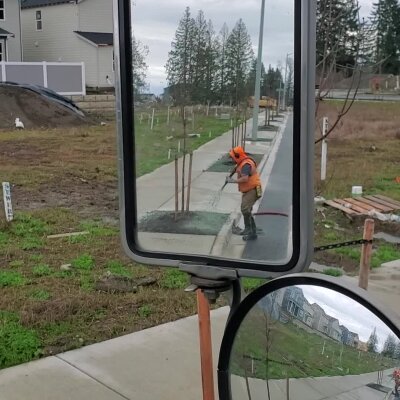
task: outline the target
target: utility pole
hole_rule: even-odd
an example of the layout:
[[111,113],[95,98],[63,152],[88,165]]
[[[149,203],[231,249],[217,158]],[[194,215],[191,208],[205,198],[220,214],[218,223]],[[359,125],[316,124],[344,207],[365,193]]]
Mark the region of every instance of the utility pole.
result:
[[266,0],[262,0],[261,11],[260,25],[259,36],[258,53],[256,74],[255,91],[254,97],[253,112],[252,137],[253,140],[257,140],[258,126],[259,103],[260,97],[260,92],[261,70],[261,64],[263,39],[264,23],[265,1]]

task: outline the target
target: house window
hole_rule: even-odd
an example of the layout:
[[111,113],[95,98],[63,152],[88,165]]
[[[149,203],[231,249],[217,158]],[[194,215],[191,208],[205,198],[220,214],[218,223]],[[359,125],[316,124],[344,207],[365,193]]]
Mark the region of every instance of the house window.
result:
[[36,29],[37,31],[41,31],[42,29],[42,17],[41,10],[37,10],[36,13]]
[[3,51],[4,45],[3,47],[3,42],[0,41],[0,62],[3,61],[4,61]]
[[5,20],[5,0],[0,0],[0,20]]

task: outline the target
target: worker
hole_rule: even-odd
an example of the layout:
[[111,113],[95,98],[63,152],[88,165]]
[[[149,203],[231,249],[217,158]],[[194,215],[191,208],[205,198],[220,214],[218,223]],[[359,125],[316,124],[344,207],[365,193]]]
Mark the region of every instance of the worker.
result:
[[[252,208],[256,201],[262,196],[261,183],[260,177],[257,171],[257,166],[255,161],[245,153],[244,149],[240,145],[230,150],[229,154],[230,156],[236,164],[236,166],[231,175],[226,178],[226,183],[237,183],[239,191],[242,193],[241,210],[244,221],[244,230],[240,232],[244,241],[254,240],[257,239],[257,230],[254,218],[252,215]],[[235,173],[237,174],[237,178],[232,178]]]

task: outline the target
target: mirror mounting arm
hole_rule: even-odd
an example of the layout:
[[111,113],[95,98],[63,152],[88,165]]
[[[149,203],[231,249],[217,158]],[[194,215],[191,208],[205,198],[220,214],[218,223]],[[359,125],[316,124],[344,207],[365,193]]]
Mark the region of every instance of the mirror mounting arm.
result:
[[220,294],[231,290],[232,295],[230,301],[230,311],[229,318],[235,311],[241,301],[241,283],[237,271],[229,269],[214,267],[206,265],[192,264],[181,264],[179,267],[180,270],[189,274],[191,284],[184,291],[192,292],[201,289],[208,300],[210,304],[214,304],[219,297]]

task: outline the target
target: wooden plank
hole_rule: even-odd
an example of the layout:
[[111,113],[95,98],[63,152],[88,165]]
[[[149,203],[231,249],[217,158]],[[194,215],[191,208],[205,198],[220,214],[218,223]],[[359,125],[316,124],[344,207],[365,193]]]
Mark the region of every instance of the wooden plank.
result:
[[376,211],[387,212],[392,210],[392,209],[383,205],[382,205],[370,200],[363,197],[359,197],[361,198],[358,198],[358,201],[371,205],[372,207],[376,209]]
[[[366,209],[362,208],[350,203],[351,205],[351,210],[355,211],[357,213],[355,214],[360,214],[362,215],[367,214],[368,211]],[[338,203],[343,205],[344,206],[347,204],[349,204],[349,202],[347,202],[341,199],[334,199],[334,201]]]
[[375,195],[373,196],[388,202],[394,205],[395,205],[400,208],[400,202],[396,200],[390,198],[382,195]]
[[83,231],[79,232],[76,232],[60,234],[48,235],[47,237],[48,239],[59,238],[71,237],[74,236],[87,235],[91,232],[88,231]]
[[374,209],[374,207],[365,203],[363,203],[357,199],[349,198],[345,198],[344,200],[349,203],[353,204],[363,209],[365,209],[365,213],[366,212],[370,211]]
[[334,201],[330,200],[326,200],[324,203],[332,207],[340,210],[350,215],[356,215],[357,213],[349,208],[345,207],[340,204],[339,204]]
[[386,205],[384,206],[390,207],[391,211],[395,210],[394,209],[393,206],[394,205],[378,198],[376,198],[373,196],[367,196],[365,197],[379,204]]

